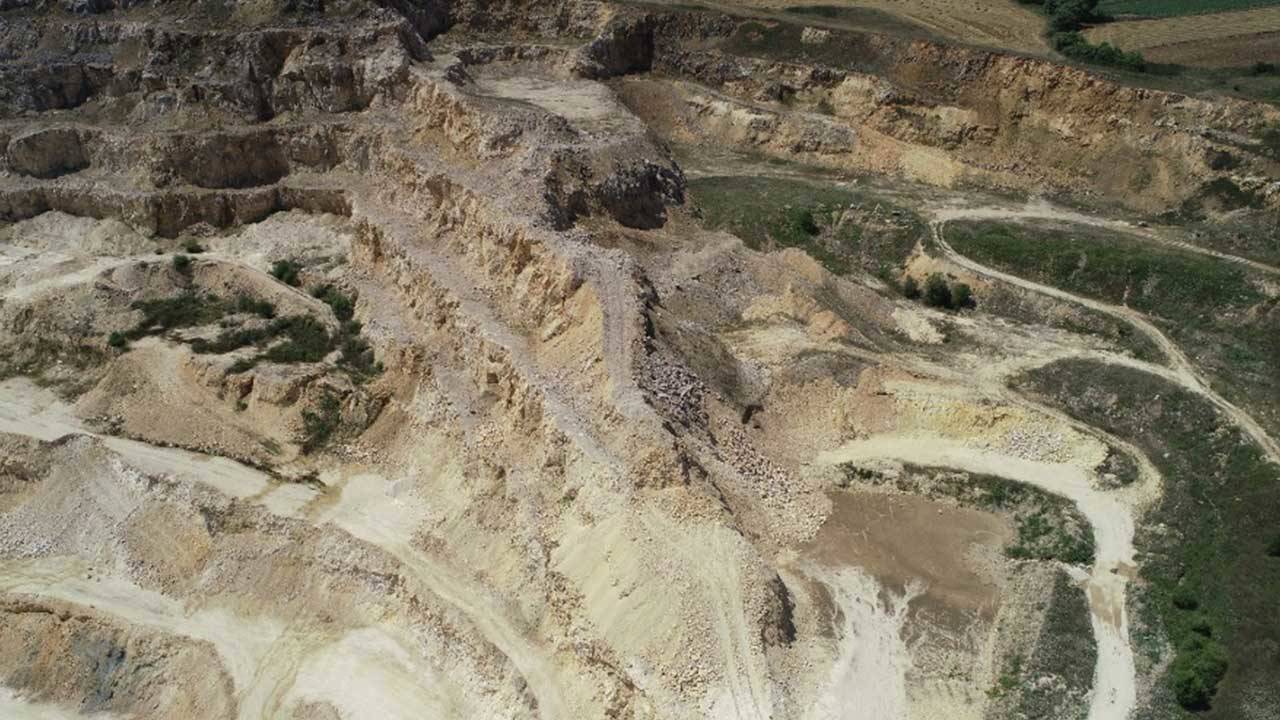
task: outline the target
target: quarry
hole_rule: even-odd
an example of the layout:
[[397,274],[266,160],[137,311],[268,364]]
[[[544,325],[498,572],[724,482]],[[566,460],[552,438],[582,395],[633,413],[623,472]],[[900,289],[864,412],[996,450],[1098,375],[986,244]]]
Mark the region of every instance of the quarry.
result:
[[[687,3],[571,0],[0,0],[0,717],[20,720],[514,718],[901,720],[1276,720],[1280,706],[1280,107],[1249,92],[1205,89],[1205,80],[1090,66],[1056,51],[1035,8],[1013,2]],[[1118,37],[1164,21],[1145,19],[1084,32]]]

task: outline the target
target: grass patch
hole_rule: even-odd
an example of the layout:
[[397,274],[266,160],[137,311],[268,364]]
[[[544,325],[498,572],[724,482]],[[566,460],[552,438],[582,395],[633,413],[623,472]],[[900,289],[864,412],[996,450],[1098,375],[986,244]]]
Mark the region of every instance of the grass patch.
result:
[[804,24],[800,23],[746,21],[738,25],[733,32],[721,45],[722,50],[733,55],[798,62],[810,62],[848,69],[871,70],[881,61],[881,51],[872,44],[867,37],[858,34],[834,32],[826,42],[816,44],[806,43],[802,38]]
[[163,334],[178,329],[208,325],[221,319],[229,310],[227,303],[217,296],[188,291],[173,297],[153,300],[136,301],[130,306],[135,310],[141,311],[143,316],[133,329],[125,333],[127,340],[134,340],[147,336]]
[[702,178],[690,182],[689,191],[708,229],[725,230],[739,236],[749,248],[762,251],[794,247],[805,251],[832,272],[843,275],[858,270],[886,278],[905,262],[926,226],[914,213],[862,192],[790,179],[730,176]]
[[0,380],[21,376],[31,377],[39,386],[55,388],[63,398],[71,399],[90,389],[98,378],[98,374],[92,371],[104,364],[109,358],[97,342],[59,342],[38,336],[33,342],[14,347],[0,354]]
[[[1091,623],[1091,612],[1085,590],[1074,582],[1066,572],[1058,571],[1047,601],[1044,619],[1037,641],[1024,666],[1025,676],[1038,680],[1024,687],[1015,717],[1035,718],[1070,717],[1071,711],[1085,704],[1085,697],[1093,685],[1097,654],[1097,648]],[[1044,682],[1044,678],[1053,678],[1053,682]]]
[[1162,636],[1174,646],[1174,658],[1146,718],[1180,718],[1195,710],[1211,718],[1248,717],[1248,707],[1280,707],[1280,651],[1280,564],[1268,555],[1268,544],[1276,535],[1275,509],[1280,506],[1280,473],[1242,433],[1221,418],[1208,402],[1163,380],[1140,371],[1081,360],[1064,360],[1031,372],[1018,385],[1084,422],[1129,439],[1148,455],[1164,477],[1164,495],[1142,524],[1136,541],[1141,553],[1141,583],[1136,587],[1135,640],[1152,664],[1159,657]]
[[[338,365],[357,381],[364,381],[383,371],[381,364],[376,362],[371,347],[363,337],[361,324],[350,319],[353,306],[352,299],[328,286],[322,294],[337,316],[345,318],[336,333],[331,333],[322,322],[308,315],[293,315],[276,318],[276,307],[270,302],[242,295],[231,302],[214,295],[185,292],[175,297],[135,302],[132,307],[143,312],[143,317],[131,331],[113,333],[107,343],[113,347],[124,348],[130,341],[183,328],[202,327],[221,321],[227,326],[213,339],[194,338],[187,342],[194,352],[205,354],[224,354],[248,347],[258,348],[252,356],[238,359],[228,370],[233,373],[246,372],[262,362],[291,364],[320,362],[334,351],[340,351]],[[270,322],[247,323],[226,320],[228,315],[247,315]]]
[[1023,664],[1023,658],[1021,654],[1015,653],[1004,660],[1002,673],[998,676],[993,687],[987,692],[990,697],[1003,697],[1013,692],[1022,684],[1024,671]]
[[1248,282],[1246,274],[1238,267],[1210,257],[1165,248],[1089,228],[1062,229],[993,222],[961,222],[947,225],[948,241],[959,252],[975,260],[1018,276],[1116,304],[1125,304],[1148,314],[1174,316],[1203,313],[1212,307],[1245,307],[1262,299],[1261,293]]
[[812,5],[787,7],[783,9],[783,14],[795,16],[800,19],[809,18],[816,18],[855,29],[913,37],[932,38],[933,36],[926,28],[882,11],[873,8],[845,5],[828,5],[818,4]]

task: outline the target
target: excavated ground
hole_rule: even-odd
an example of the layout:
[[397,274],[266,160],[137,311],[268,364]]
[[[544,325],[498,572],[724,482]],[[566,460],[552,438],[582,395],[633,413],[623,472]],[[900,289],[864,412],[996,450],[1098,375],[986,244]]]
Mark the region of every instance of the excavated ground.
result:
[[[1174,230],[1177,223],[1262,223],[1280,208],[1274,107],[1119,86],[1076,68],[905,37],[702,9],[579,1],[46,2],[0,2],[0,692],[0,716],[23,718],[975,718],[1131,718],[1163,708],[1173,629],[1149,626],[1155,655],[1138,653],[1133,621],[1144,524],[1170,481],[1137,442],[1014,388],[1026,373],[1076,359],[1147,372],[1202,400],[1273,462],[1280,452],[1251,406],[1220,389],[1158,322],[1135,310],[986,267],[951,248],[945,223],[973,218],[1065,221],[1104,227],[1272,277],[1265,256],[1242,257]],[[894,288],[935,271],[972,285],[979,307],[958,314],[927,307]],[[1229,675],[1217,707],[1268,708],[1262,670]],[[1028,187],[1078,209],[1025,201]]]

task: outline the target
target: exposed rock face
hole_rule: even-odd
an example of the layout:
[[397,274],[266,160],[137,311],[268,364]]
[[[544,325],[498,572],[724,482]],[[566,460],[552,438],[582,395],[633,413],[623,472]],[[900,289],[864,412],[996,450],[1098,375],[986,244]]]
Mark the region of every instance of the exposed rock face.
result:
[[89,160],[77,131],[71,128],[51,128],[32,132],[12,138],[6,151],[6,158],[9,169],[18,174],[47,179],[79,171],[89,165]]

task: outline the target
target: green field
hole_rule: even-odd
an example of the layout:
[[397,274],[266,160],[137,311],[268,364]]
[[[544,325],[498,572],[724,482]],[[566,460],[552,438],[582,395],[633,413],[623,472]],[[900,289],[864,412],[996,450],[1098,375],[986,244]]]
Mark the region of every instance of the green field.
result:
[[1249,282],[1240,266],[1180,250],[1169,249],[1084,226],[1065,228],[987,222],[983,223],[956,223],[948,226],[948,239],[957,251],[972,259],[1046,284],[1118,304],[1126,304],[1144,312],[1176,320],[1215,315],[1225,309],[1244,309],[1262,300],[1259,291]]
[[906,260],[926,227],[916,214],[865,192],[835,186],[781,178],[725,176],[696,179],[689,183],[689,191],[707,229],[726,230],[738,236],[751,249],[767,251],[795,247],[803,250],[835,274],[844,275],[859,270],[887,278]]
[[1221,12],[1280,5],[1280,0],[1101,0],[1098,5],[1098,12],[1109,16],[1132,15],[1147,17],[1170,17]]

